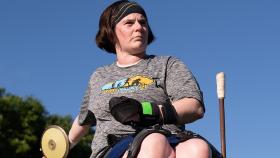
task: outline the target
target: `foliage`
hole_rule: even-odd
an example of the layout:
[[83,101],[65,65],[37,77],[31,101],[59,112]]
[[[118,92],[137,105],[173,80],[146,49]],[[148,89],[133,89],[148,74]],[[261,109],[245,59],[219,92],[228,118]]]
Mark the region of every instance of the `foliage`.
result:
[[93,130],[90,130],[88,134],[84,136],[78,144],[71,150],[70,151],[69,156],[68,154],[68,158],[75,158],[79,157],[82,158],[86,158],[90,157],[91,151],[91,142],[93,138],[94,133]]
[[[42,134],[46,127],[52,124],[60,125],[65,131],[69,131],[73,119],[72,119],[70,115],[64,116],[56,115],[52,115],[48,114],[42,104],[38,100],[33,97],[29,97],[23,98],[6,92],[6,90],[0,87],[0,157],[7,158],[5,157],[14,158],[25,158],[42,157],[42,154],[40,150],[40,143]],[[77,145],[70,153],[68,157],[89,157],[90,153],[90,144],[93,134],[92,129]]]
[[45,118],[46,114],[45,110],[39,101],[31,97],[28,97],[24,99],[20,97],[6,93],[4,89],[1,89],[0,104],[0,132],[1,130],[0,139],[0,151],[1,149],[0,157],[19,157],[26,158],[33,157],[30,155],[38,156],[41,154],[37,147],[40,145],[40,135],[43,131],[45,123]]

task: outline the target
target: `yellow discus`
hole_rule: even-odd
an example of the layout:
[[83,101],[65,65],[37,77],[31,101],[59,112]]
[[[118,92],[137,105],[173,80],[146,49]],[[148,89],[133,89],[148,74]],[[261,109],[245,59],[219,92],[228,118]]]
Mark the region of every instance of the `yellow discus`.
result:
[[43,153],[46,158],[66,158],[68,154],[69,150],[69,143],[67,135],[64,130],[60,127],[56,125],[52,125],[48,127],[47,128],[44,132],[41,139],[41,149]]

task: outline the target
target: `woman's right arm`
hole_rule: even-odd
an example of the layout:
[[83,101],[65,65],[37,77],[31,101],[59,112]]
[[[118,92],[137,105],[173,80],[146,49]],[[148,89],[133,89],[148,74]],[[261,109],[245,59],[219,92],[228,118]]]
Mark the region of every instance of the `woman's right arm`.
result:
[[78,119],[79,117],[77,116],[74,121],[68,135],[68,137],[70,144],[70,148],[74,147],[80,140],[88,131],[91,126],[92,125],[82,125],[82,127],[79,123]]

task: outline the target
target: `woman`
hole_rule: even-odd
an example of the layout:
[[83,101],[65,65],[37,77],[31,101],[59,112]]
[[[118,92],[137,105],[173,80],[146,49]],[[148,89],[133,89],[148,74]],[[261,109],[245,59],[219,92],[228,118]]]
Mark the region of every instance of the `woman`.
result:
[[[203,117],[204,113],[204,108],[202,95],[198,85],[194,77],[188,68],[179,60],[173,57],[161,57],[148,55],[146,51],[147,46],[154,40],[154,36],[149,26],[146,14],[142,7],[137,3],[124,0],[113,3],[104,10],[100,18],[99,25],[99,30],[96,36],[96,42],[98,47],[110,53],[116,54],[116,61],[110,65],[104,66],[97,69],[92,75],[89,82],[87,91],[85,95],[79,116],[75,120],[69,133],[69,140],[72,146],[78,142],[80,138],[84,135],[93,123],[96,123],[96,130],[92,144],[92,153],[91,157],[111,157],[107,155],[114,155],[117,157],[164,158],[187,157],[198,158],[211,157],[214,149],[206,140],[194,134],[188,135],[188,137],[183,136],[178,139],[178,134],[184,133],[182,129],[186,123],[190,123]],[[138,141],[132,141],[139,138],[139,133],[146,133]],[[149,129],[147,133],[144,129]],[[127,144],[133,144],[128,147]],[[123,141],[125,145],[123,149]],[[122,149],[119,150],[120,145]]]

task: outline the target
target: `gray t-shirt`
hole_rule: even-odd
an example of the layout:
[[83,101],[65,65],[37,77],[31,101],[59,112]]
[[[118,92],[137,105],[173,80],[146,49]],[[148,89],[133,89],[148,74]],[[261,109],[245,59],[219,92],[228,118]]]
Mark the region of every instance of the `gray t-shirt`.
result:
[[[106,147],[110,145],[108,141],[108,135],[113,135],[117,137],[121,137],[135,132],[135,129],[128,125],[124,125],[114,119],[110,113],[109,108],[109,99],[116,96],[124,96],[133,98],[141,102],[146,101],[164,103],[169,96],[171,101],[175,101],[186,97],[189,98],[194,98],[198,100],[203,104],[203,97],[195,78],[183,62],[176,58],[168,56],[148,56],[146,58],[135,65],[127,67],[118,67],[116,63],[98,68],[92,75],[89,81],[88,88],[85,94],[81,107],[80,115],[84,115],[85,111],[89,110],[93,112],[96,118],[96,129],[92,144],[92,153],[91,157],[100,157]],[[174,125],[164,125],[164,128],[174,131],[179,129]]]

